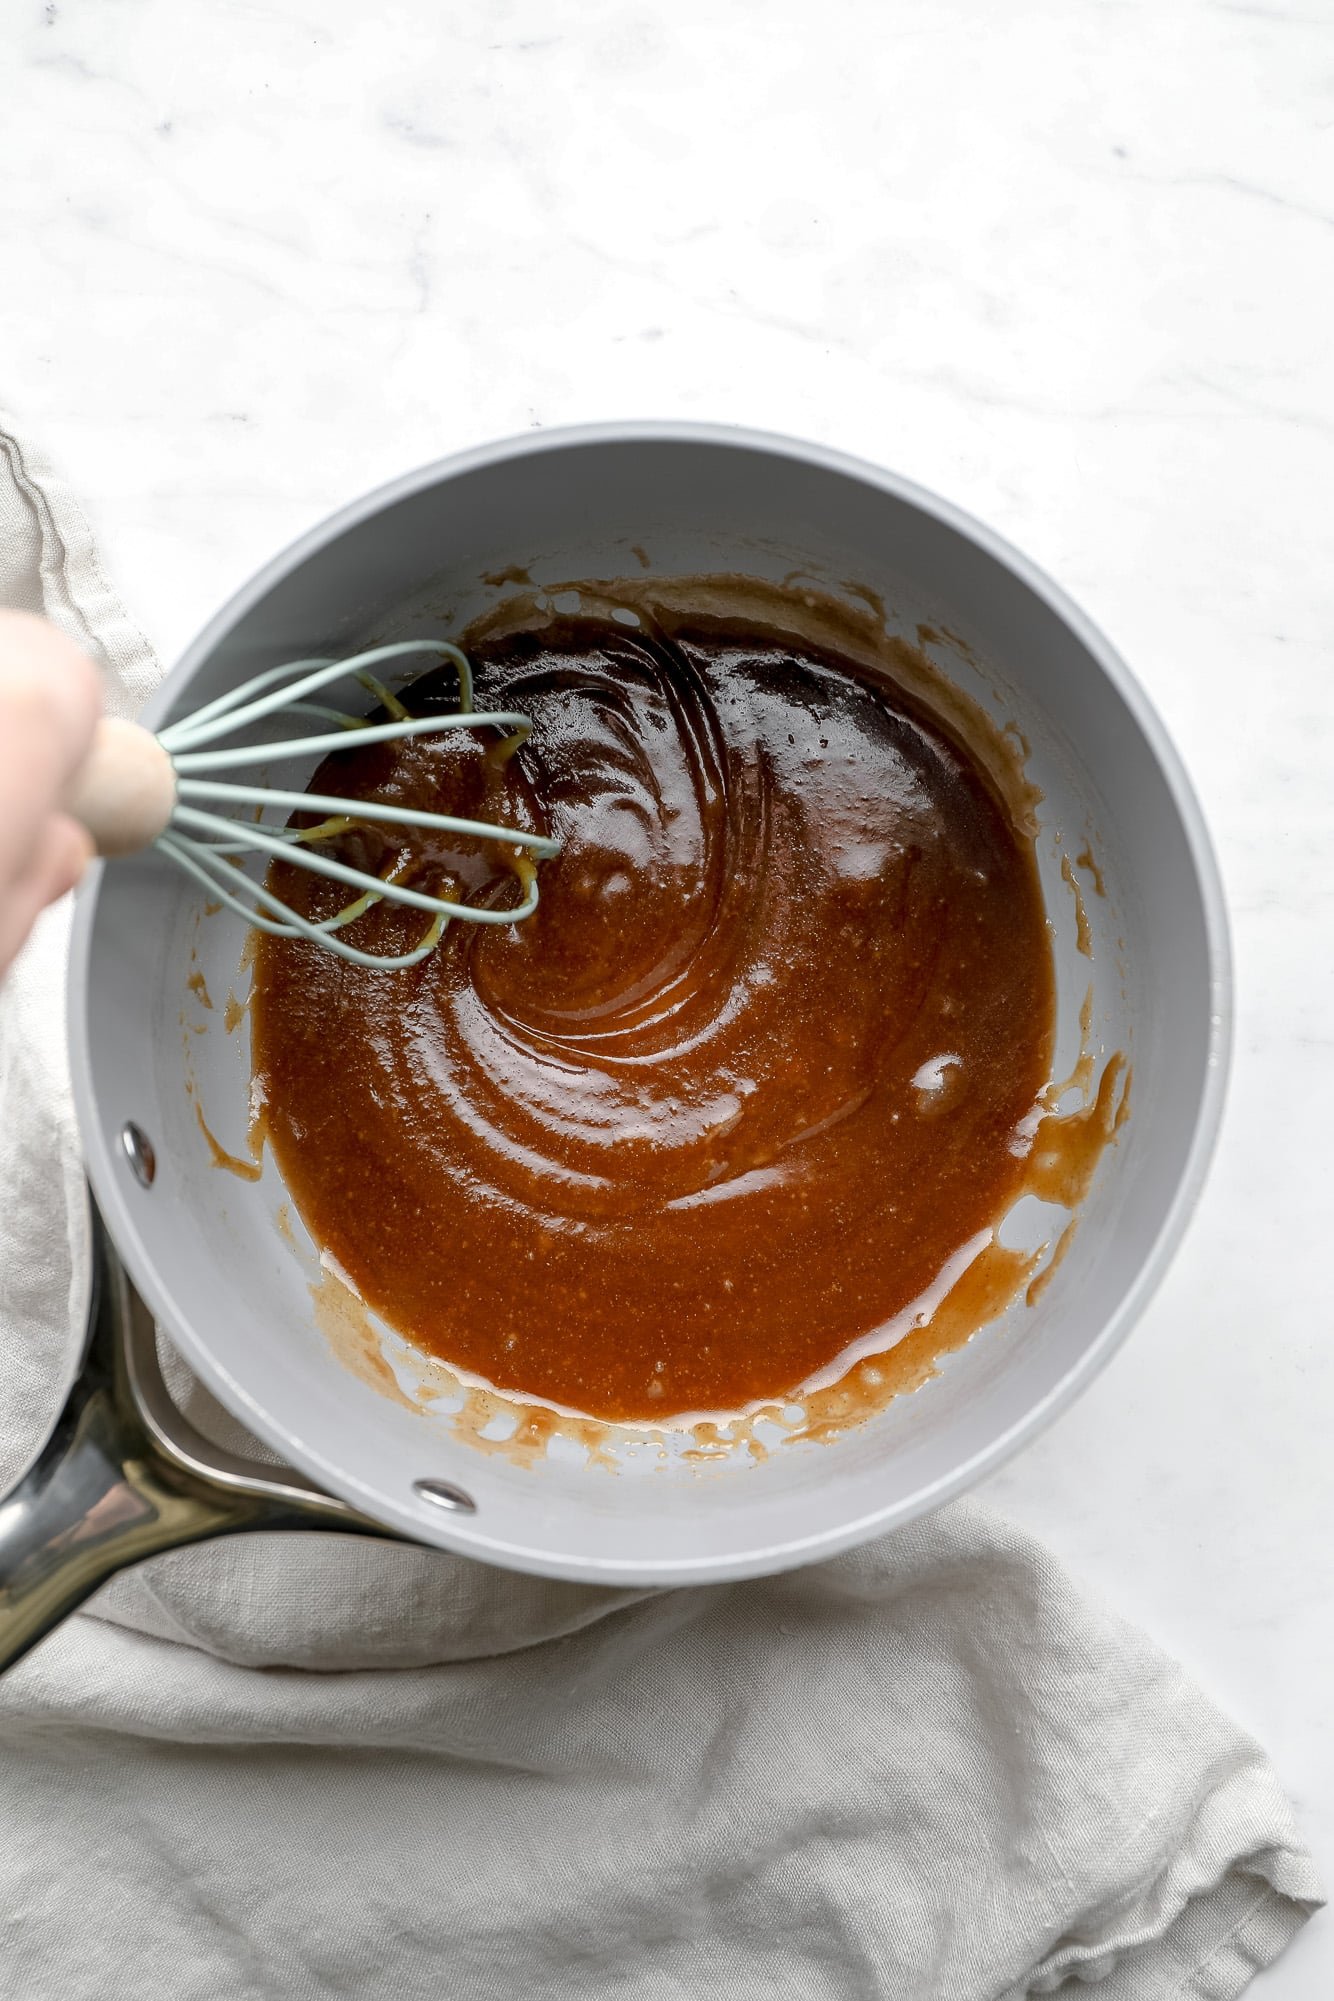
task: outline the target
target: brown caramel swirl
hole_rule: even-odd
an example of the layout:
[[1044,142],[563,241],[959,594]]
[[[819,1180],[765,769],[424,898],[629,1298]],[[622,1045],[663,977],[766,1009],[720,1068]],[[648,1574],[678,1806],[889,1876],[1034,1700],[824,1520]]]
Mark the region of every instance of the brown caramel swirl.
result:
[[[797,633],[644,606],[630,618],[554,613],[474,646],[479,706],[526,711],[532,740],[506,765],[463,734],[368,748],[327,762],[312,786],[549,829],[563,850],[540,870],[541,909],[514,928],[451,927],[439,952],[405,972],[362,971],[299,941],[264,939],[257,953],[253,1048],[271,1144],[306,1223],[372,1306],[423,1348],[501,1389],[607,1419],[655,1422],[684,1413],[736,1411],[796,1392],[879,1329],[903,1331],[990,1232],[1020,1188],[1035,1104],[1048,1076],[1053,1023],[1052,957],[1031,843],[965,744],[913,694]],[[502,904],[515,893],[504,855],[491,847],[356,833],[357,858]],[[348,935],[382,950],[411,945],[422,919],[382,906]],[[275,870],[282,893],[313,918],[337,909],[340,892],[303,871]],[[441,669],[403,696],[414,713],[454,697],[452,670]]]

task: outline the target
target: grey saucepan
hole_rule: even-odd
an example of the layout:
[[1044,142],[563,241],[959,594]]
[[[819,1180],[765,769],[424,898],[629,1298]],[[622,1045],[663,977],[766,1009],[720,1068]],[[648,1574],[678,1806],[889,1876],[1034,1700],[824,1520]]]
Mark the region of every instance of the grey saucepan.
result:
[[[1061,1042],[1067,1054],[1090,977],[1099,1035],[1134,1063],[1133,1115],[1102,1163],[1068,1254],[1039,1298],[950,1357],[937,1380],[837,1439],[710,1468],[617,1472],[556,1455],[531,1466],[475,1450],[439,1415],[389,1399],[339,1361],[315,1321],[308,1263],[274,1226],[284,1191],[271,1168],[254,1184],[215,1171],[185,1088],[185,1063],[223,1141],[242,1130],[248,1074],[243,1036],[179,1032],[191,951],[214,991],[235,982],[242,932],[228,915],[200,920],[200,892],[151,854],[99,868],[79,897],[70,974],[70,1037],[78,1115],[100,1224],[88,1363],[45,1454],[0,1510],[0,1658],[12,1658],[116,1569],[172,1544],[240,1528],[298,1525],[400,1535],[501,1565],[587,1582],[668,1584],[740,1577],[799,1564],[908,1522],[969,1486],[1054,1418],[1114,1352],[1163,1273],[1200,1187],[1220,1115],[1229,1034],[1229,966],[1224,902],[1200,810],[1163,725],[1113,649],[1053,583],[985,528],[904,480],[820,448],[720,427],[633,423],[531,435],[463,454],[410,474],[338,513],[250,581],[196,640],[154,697],[145,720],[158,728],[271,662],[460,623],[489,600],[487,578],[521,564],[538,580],[639,574],[640,555],[660,574],[809,575],[837,593],[850,583],[878,594],[905,633],[925,623],[959,641],[949,671],[998,719],[1022,730],[1043,801],[1040,859],[1055,929]],[[155,1362],[152,1316],[223,1405],[281,1456],[290,1474],[228,1458],[189,1431],[165,1396]],[[1093,959],[1079,956],[1059,874],[1060,835],[1093,842],[1106,894],[1090,900]]]

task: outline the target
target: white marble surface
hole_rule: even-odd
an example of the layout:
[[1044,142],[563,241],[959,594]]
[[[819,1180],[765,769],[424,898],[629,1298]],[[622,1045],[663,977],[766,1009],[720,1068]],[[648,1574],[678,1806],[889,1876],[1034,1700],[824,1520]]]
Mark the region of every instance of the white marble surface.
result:
[[[1139,1332],[1079,1407],[989,1487],[989,1499],[1040,1532],[1086,1582],[1146,1625],[1269,1747],[1327,1870],[1334,1872],[1334,1563],[1334,1313],[1329,1300],[1329,1134],[1334,1121],[1334,677],[1334,573],[1329,546],[1334,425],[1334,0],[626,0],[409,0],[368,9],[349,0],[9,0],[0,19],[6,98],[0,134],[0,393],[87,500],[111,573],[168,656],[261,558],[333,505],[412,462],[525,426],[627,414],[707,416],[805,433],[894,465],[991,520],[1069,586],[1124,650],[1176,732],[1214,825],[1235,917],[1239,1005],[1234,1084],[1218,1163],[1185,1249]],[[1334,1919],[1317,1920],[1257,1990],[1307,2001],[1334,1993]]]

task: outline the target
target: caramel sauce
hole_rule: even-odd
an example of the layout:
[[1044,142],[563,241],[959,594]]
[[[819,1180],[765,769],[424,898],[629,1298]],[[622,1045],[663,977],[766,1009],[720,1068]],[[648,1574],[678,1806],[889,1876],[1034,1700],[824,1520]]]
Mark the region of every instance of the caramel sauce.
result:
[[1118,1052],[1107,1060],[1095,1095],[1082,1107],[1065,1113],[1048,1112],[1038,1120],[1023,1180],[1023,1192],[1066,1208],[1078,1207],[1087,1194],[1102,1153],[1123,1124],[1128,1113],[1131,1076],[1124,1056]]
[[1068,854],[1063,854],[1061,860],[1061,877],[1071,891],[1074,900],[1078,951],[1086,958],[1092,958],[1092,934],[1082,889]]
[[1091,877],[1096,895],[1100,898],[1105,898],[1106,893],[1103,873],[1091,850],[1091,844],[1086,844],[1076,858],[1076,866],[1087,871]]
[[[1090,991],[1072,1077],[1049,1083],[1055,1001],[1050,946],[1034,856],[1037,799],[1016,745],[918,649],[883,632],[883,607],[718,578],[574,584],[505,599],[462,636],[477,671],[478,706],[523,707],[536,727],[518,758],[501,759],[470,732],[341,754],[315,774],[310,787],[552,830],[565,845],[540,871],[541,911],[519,927],[454,926],[435,955],[396,974],[351,968],[299,940],[253,939],[256,1138],[265,1137],[327,1267],[312,1294],[325,1337],[366,1382],[405,1400],[369,1315],[374,1311],[412,1343],[415,1405],[450,1402],[453,1428],[480,1449],[532,1460],[560,1433],[605,1464],[611,1425],[689,1430],[700,1463],[768,1438],[827,1438],[911,1389],[1021,1294],[1038,1299],[1066,1248],[1012,1251],[996,1233],[1019,1195],[1076,1206],[1127,1112],[1129,1072],[1112,1056],[1094,1093]],[[497,848],[366,829],[339,838],[339,856],[499,906],[517,895]],[[383,904],[345,934],[374,950],[402,950],[420,935],[422,917]],[[317,877],[275,863],[271,884],[312,919],[333,914],[342,894]],[[413,714],[455,703],[453,671],[443,668],[402,692]],[[198,1114],[217,1163],[254,1180],[260,1169],[222,1150]]]
[[309,1289],[316,1323],[332,1350],[349,1372],[389,1399],[416,1411],[419,1407],[404,1391],[383,1353],[381,1343],[360,1299],[334,1272],[325,1269]]
[[209,1149],[212,1165],[247,1181],[256,1182],[261,1178],[262,1166],[256,1158],[247,1159],[233,1154],[223,1147],[207,1124],[202,1106],[195,1097],[194,1106],[197,1122]]
[[1025,1290],[1025,1302],[1030,1308],[1035,1305],[1046,1289],[1062,1263],[1073,1241],[1078,1225],[1078,1217],[1071,1217],[1064,1227],[1053,1248],[1046,1264],[1032,1279]]
[[446,1364],[419,1351],[402,1359],[411,1384],[410,1394],[386,1358],[382,1334],[347,1279],[326,1265],[309,1288],[315,1320],[335,1356],[360,1380],[414,1411],[447,1400],[455,1407],[451,1414],[454,1433],[479,1451],[529,1465],[544,1457],[552,1438],[561,1436],[582,1446],[590,1462],[618,1470],[607,1443],[610,1428],[604,1422],[521,1401],[464,1378]]
[[1091,986],[1086,991],[1079,1018],[1080,1030],[1080,1041],[1078,1053],[1070,1074],[1064,1081],[1050,1083],[1042,1095],[1043,1104],[1050,1111],[1058,1110],[1064,1097],[1073,1089],[1078,1089],[1086,1106],[1090,1100],[1095,1059],[1091,1038],[1094,991]]

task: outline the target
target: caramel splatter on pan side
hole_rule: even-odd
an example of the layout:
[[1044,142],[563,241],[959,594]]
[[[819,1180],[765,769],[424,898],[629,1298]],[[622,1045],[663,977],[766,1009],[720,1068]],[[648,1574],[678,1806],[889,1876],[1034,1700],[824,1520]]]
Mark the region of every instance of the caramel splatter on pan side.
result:
[[[410,1395],[384,1355],[382,1336],[360,1298],[337,1273],[325,1266],[309,1289],[317,1325],[337,1359],[362,1381],[418,1415],[446,1398],[460,1406],[448,1416],[452,1433],[480,1452],[530,1466],[544,1458],[551,1440],[559,1435],[585,1447],[590,1462],[612,1471],[619,1470],[609,1448],[610,1428],[596,1420],[515,1399],[465,1379],[447,1365],[416,1350],[404,1354],[405,1370],[415,1378]],[[499,1421],[506,1426],[505,1436],[486,1436],[489,1427]]]
[[1091,959],[1093,955],[1091,930],[1081,886],[1068,855],[1063,853],[1061,861],[1061,874],[1074,899],[1077,939],[1077,948],[1081,955]]
[[382,1351],[379,1337],[357,1295],[334,1274],[326,1269],[309,1288],[316,1323],[336,1357],[354,1376],[397,1404],[416,1412],[421,1407],[405,1394]]
[[1089,874],[1092,880],[1095,893],[1099,898],[1105,898],[1106,893],[1103,873],[1092,853],[1090,844],[1086,844],[1082,851],[1076,857],[1075,865]]
[[257,1160],[241,1158],[227,1151],[220,1143],[207,1124],[202,1106],[196,1097],[193,1101],[197,1122],[209,1149],[212,1166],[228,1172],[245,1181],[256,1182],[261,1178],[262,1168]]

